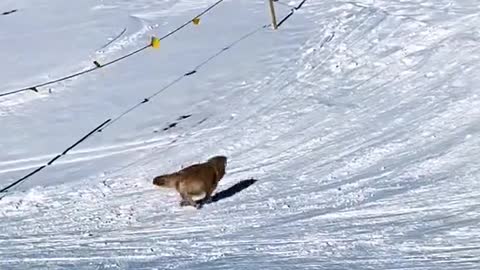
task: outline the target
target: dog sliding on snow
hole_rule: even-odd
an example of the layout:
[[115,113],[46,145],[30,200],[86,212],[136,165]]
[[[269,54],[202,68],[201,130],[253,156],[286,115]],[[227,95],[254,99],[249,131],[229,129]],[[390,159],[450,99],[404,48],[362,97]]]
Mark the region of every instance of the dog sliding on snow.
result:
[[[175,188],[181,197],[180,206],[187,206],[189,205],[200,209],[205,203],[211,202],[212,194],[216,188],[218,183],[224,176],[227,163],[227,158],[224,156],[216,156],[203,163],[194,164],[173,173],[158,176],[153,179],[153,184],[162,187]],[[199,204],[193,200],[192,196],[200,196],[204,193],[204,197]]]

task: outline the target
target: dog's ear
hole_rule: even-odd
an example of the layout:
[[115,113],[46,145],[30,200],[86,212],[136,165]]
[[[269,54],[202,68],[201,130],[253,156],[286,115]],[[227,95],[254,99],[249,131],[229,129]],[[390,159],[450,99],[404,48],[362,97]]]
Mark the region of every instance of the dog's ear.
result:
[[217,155],[219,156],[215,156],[209,159],[208,162],[224,164],[228,163],[227,162],[227,157],[222,155]]
[[218,156],[219,163],[225,168],[227,166],[227,162],[228,160],[226,156]]

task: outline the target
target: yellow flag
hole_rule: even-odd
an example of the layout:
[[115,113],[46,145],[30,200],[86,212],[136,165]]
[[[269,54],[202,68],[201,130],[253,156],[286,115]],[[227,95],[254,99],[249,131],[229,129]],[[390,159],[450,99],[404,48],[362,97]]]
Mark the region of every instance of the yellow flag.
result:
[[151,45],[152,47],[157,49],[160,48],[160,39],[156,37],[153,36],[151,40]]

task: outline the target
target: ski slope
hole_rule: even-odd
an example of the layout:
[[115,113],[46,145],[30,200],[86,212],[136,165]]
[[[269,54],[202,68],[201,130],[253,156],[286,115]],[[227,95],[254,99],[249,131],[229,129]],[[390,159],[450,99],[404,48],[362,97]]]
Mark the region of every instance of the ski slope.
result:
[[[202,17],[199,26],[190,25],[161,42],[160,49],[151,48],[105,68],[63,82],[0,98],[0,189],[45,164],[106,119],[123,115],[101,132],[94,134],[65,156],[10,190],[0,202],[0,269],[426,269],[480,269],[480,76],[480,7],[475,0],[382,0],[332,1],[307,0],[277,31],[262,26],[269,23],[267,4],[263,1],[227,0]],[[18,10],[0,17],[0,93],[33,85],[91,68],[94,60],[105,63],[148,44],[152,35],[163,36],[210,6],[215,0],[94,0],[72,1],[48,0],[2,0],[0,13]],[[154,176],[172,171],[218,154],[229,156],[227,174],[219,185],[215,202],[199,210],[180,206],[176,192],[155,187],[151,182]],[[121,113],[194,69],[197,73],[183,78],[128,114]],[[275,3],[279,19],[300,1]]]

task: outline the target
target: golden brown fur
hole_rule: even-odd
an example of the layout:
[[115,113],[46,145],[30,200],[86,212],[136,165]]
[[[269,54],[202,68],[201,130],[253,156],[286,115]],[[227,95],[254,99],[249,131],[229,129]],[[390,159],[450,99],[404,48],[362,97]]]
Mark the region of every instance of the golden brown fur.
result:
[[[171,188],[175,188],[182,198],[180,206],[191,205],[198,208],[204,203],[209,201],[213,192],[216,188],[218,183],[223,177],[225,174],[225,170],[227,163],[227,158],[224,156],[216,156],[203,163],[194,164],[173,173],[158,176],[153,179],[153,184],[159,186]],[[197,196],[204,194],[206,195],[199,206],[192,198],[192,196]]]

